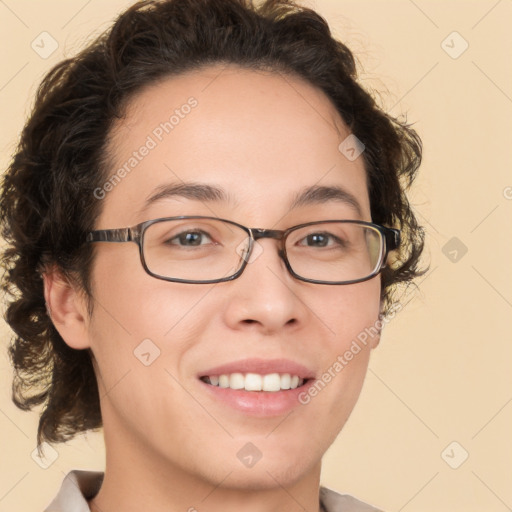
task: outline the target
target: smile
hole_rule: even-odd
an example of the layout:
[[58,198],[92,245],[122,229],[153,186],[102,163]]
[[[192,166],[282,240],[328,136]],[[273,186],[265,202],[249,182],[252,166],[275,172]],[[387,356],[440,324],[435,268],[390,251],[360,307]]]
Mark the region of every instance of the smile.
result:
[[282,374],[278,373],[261,374],[253,373],[232,373],[228,374],[214,375],[201,377],[202,381],[213,386],[236,390],[274,392],[285,390],[295,389],[303,385],[306,380],[296,375],[285,373]]
[[299,401],[299,395],[315,382],[316,372],[300,363],[291,359],[281,358],[277,359],[250,358],[237,360],[201,370],[196,374],[198,380],[207,396],[215,403],[238,411],[244,414],[262,418],[279,416],[289,414],[291,410],[301,405]]

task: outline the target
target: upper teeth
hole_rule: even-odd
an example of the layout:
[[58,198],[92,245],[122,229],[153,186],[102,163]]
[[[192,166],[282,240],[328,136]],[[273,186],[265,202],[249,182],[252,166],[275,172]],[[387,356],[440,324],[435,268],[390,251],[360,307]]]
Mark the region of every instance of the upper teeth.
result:
[[275,373],[263,375],[252,373],[243,374],[241,373],[234,373],[230,374],[223,374],[216,376],[209,376],[204,379],[213,386],[218,386],[222,388],[230,388],[236,390],[244,389],[248,391],[268,391],[273,392],[283,390],[294,389],[303,384],[304,380],[300,378],[296,375]]

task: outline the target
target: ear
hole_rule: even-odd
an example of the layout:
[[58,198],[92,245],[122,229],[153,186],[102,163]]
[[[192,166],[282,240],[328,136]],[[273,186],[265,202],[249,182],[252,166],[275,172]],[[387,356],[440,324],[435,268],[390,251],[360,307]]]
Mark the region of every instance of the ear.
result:
[[84,292],[74,284],[58,268],[54,267],[43,271],[44,289],[44,296],[48,313],[55,327],[67,345],[74,349],[85,349],[90,347],[88,332],[88,319],[89,317]]

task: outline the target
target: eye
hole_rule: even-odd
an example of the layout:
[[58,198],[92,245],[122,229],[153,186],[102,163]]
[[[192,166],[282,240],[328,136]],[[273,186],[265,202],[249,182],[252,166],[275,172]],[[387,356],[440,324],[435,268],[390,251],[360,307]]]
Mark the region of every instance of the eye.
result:
[[197,230],[193,231],[191,230],[189,231],[185,231],[167,240],[166,243],[170,245],[178,245],[186,247],[195,247],[203,245],[213,242],[211,238],[206,232]]
[[309,234],[301,240],[300,240],[298,245],[310,247],[315,247],[319,248],[326,247],[334,245],[343,245],[343,241],[337,237],[330,233],[326,232],[318,232],[314,233]]

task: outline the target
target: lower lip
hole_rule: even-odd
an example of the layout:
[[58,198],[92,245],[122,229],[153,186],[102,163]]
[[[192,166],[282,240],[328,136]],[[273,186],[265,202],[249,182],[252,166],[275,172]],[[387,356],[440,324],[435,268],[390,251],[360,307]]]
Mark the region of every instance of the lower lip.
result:
[[311,379],[298,388],[273,392],[236,390],[215,386],[199,381],[208,393],[217,400],[233,408],[246,414],[263,417],[268,416],[277,416],[285,414],[301,404],[299,400],[299,395],[306,392],[315,379]]

